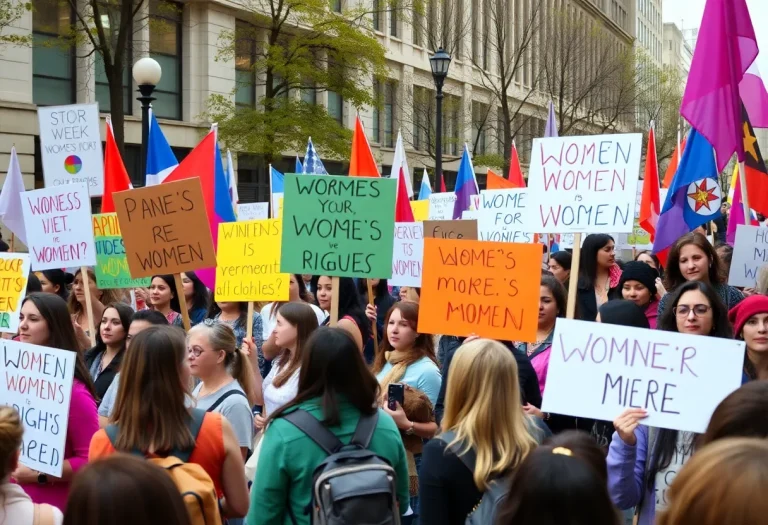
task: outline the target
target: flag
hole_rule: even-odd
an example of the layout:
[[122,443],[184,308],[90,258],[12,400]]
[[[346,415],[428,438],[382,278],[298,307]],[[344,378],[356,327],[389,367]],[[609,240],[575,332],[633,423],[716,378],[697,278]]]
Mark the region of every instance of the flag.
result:
[[227,168],[226,175],[229,191],[229,195],[233,209],[237,214],[237,205],[239,202],[239,198],[233,162],[230,149],[227,149]]
[[271,192],[272,194],[279,193],[284,193],[284,174],[280,172],[274,168],[270,164],[270,174]]
[[26,232],[21,202],[21,192],[25,191],[22,174],[15,146],[12,146],[9,165],[5,180],[0,193],[0,219],[13,234],[23,243],[27,246]]
[[735,152],[739,161],[744,161],[744,149],[741,133],[741,102],[739,96],[739,86],[746,72],[757,56],[758,50],[755,33],[745,0],[707,0],[699,32],[707,37],[698,39],[692,61],[682,101],[680,113],[712,146],[716,153],[716,168],[722,170]]
[[377,165],[364,130],[359,113],[355,121],[355,128],[353,133],[350,163],[348,176],[372,177],[380,177]]
[[[742,198],[741,182],[739,175],[739,168],[737,164],[734,169],[735,186],[732,206],[730,211],[726,234],[726,242],[734,246],[737,227],[740,224],[746,224],[744,213],[744,208]],[[750,212],[750,225],[758,225],[758,223]]]
[[132,185],[115,140],[111,117],[107,115],[106,120],[106,142],[104,156],[104,190],[101,211],[103,213],[110,213],[115,212],[115,208],[113,200],[113,193],[132,189]]
[[398,178],[400,169],[402,166],[405,177],[404,178],[407,191],[409,198],[413,197],[414,192],[411,181],[410,170],[404,148],[401,133],[399,130],[391,169],[389,177],[392,178]]
[[519,188],[512,181],[505,179],[500,175],[497,174],[490,169],[488,169],[486,177],[486,190],[505,189],[510,189]]
[[419,194],[417,200],[424,200],[428,199],[432,192],[431,185],[426,168],[424,168],[423,175]]
[[526,185],[521,168],[518,154],[514,140],[512,143],[511,150],[510,163],[508,177],[509,181],[513,184],[512,188],[525,188]]
[[751,122],[751,118],[748,114],[748,109],[743,108],[742,115],[743,123],[742,121],[743,147],[746,152],[744,162],[747,195],[750,208],[764,215],[768,216],[768,171],[760,150]]
[[447,192],[447,188],[446,187],[443,173],[440,173],[440,192],[444,193]]
[[548,106],[548,117],[546,122],[545,129],[544,137],[558,137],[558,132],[557,125],[555,117],[555,111],[553,102],[549,99]]
[[395,222],[414,222],[414,217],[409,197],[407,193],[407,188],[405,182],[406,177],[405,176],[404,169],[401,167],[398,181],[395,216]]
[[655,139],[655,132],[652,124],[649,131],[649,137],[646,157],[645,170],[640,208],[639,221],[639,226],[650,234],[651,243],[655,240],[656,234],[656,226],[658,222],[660,211],[660,198],[658,168]]
[[313,145],[311,137],[308,140],[304,163],[302,167],[302,173],[306,174],[321,175],[328,175],[328,174],[322,162]]
[[471,196],[479,194],[477,183],[472,163],[469,154],[467,145],[465,143],[464,150],[460,164],[454,191],[457,197],[454,207],[453,216],[454,220],[461,219],[463,211],[470,210],[471,204]]
[[299,174],[303,173],[303,166],[297,154],[295,161],[295,174]]
[[739,85],[739,92],[743,103],[749,116],[752,126],[756,128],[768,128],[768,93],[759,72],[756,60],[748,69]]
[[675,147],[674,151],[666,170],[664,179],[661,186],[663,188],[669,188],[670,184],[671,184],[678,167],[679,161],[681,156],[680,152],[685,150],[685,148],[687,137],[686,137]]
[[147,159],[145,185],[150,186],[162,183],[165,179],[179,164],[156,119],[151,109],[149,110],[150,119],[149,134],[147,148]]
[[712,152],[712,146],[694,128],[690,133],[679,167],[670,187],[656,227],[656,237],[654,243],[653,252],[658,253],[672,245],[679,237],[720,216],[721,193],[718,181],[718,172]]

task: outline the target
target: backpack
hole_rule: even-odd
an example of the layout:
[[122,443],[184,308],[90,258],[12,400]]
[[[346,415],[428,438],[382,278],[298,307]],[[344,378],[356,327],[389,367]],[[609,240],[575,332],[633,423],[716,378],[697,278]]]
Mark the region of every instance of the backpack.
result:
[[[497,523],[498,514],[498,510],[508,495],[510,486],[505,478],[493,480],[489,483],[489,487],[483,494],[479,503],[467,517],[465,521],[465,525],[493,525]],[[457,446],[450,449],[472,473],[474,473],[476,458],[474,450],[471,449],[464,454],[459,455]],[[452,431],[445,431],[436,438],[444,441],[447,445],[453,441],[457,435]]]
[[[310,513],[310,523],[314,525],[400,525],[400,516],[397,499],[396,474],[389,462],[367,449],[378,421],[378,411],[370,416],[361,416],[350,443],[345,445],[317,419],[305,410],[299,409],[281,417],[302,431],[328,454],[327,458],[317,466],[313,473],[311,503],[304,513]],[[295,525],[296,520],[289,506],[289,515]]]
[[[181,494],[192,525],[222,525],[219,503],[214,483],[206,471],[199,464],[189,463],[189,459],[195,447],[187,451],[173,450],[164,458],[145,458],[150,462],[164,469],[176,486]],[[206,412],[196,409],[192,409],[188,427],[195,441],[197,440]],[[118,425],[108,425],[105,429],[107,436],[114,447],[118,433]],[[130,454],[146,457],[141,451],[133,450]]]

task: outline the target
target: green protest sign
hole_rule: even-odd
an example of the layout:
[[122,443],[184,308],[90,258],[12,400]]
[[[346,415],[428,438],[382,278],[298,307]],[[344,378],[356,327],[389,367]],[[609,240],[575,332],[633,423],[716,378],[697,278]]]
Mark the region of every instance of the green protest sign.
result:
[[130,274],[122,235],[116,213],[105,213],[103,214],[93,214],[92,219],[96,252],[96,265],[94,269],[98,289],[146,287],[150,285],[151,278],[143,278],[133,279]]
[[281,272],[349,277],[390,278],[392,274],[392,262],[396,189],[396,179],[335,176],[318,176],[286,174],[284,184],[283,221]]

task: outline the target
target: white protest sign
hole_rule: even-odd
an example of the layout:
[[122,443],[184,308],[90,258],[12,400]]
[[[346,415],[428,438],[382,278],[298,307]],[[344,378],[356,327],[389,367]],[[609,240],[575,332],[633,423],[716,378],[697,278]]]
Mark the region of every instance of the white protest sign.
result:
[[24,428],[20,462],[29,468],[58,477],[62,474],[76,354],[74,352],[8,340],[0,340],[1,356],[0,369],[3,379],[0,383],[0,403],[13,407],[19,412]]
[[641,155],[642,134],[618,134],[575,137],[534,138],[529,175],[529,194],[524,223],[527,231],[535,233],[630,233],[633,227],[637,185]]
[[253,203],[243,203],[237,205],[237,221],[245,221],[261,219],[268,219],[268,207],[269,203],[263,202],[257,202]]
[[28,253],[13,253],[0,253],[0,332],[16,334],[18,329],[21,305],[26,294],[27,282],[30,270],[30,258]]
[[741,224],[737,226],[732,261],[728,278],[728,285],[740,287],[755,287],[759,268],[768,262],[768,228]]
[[745,344],[741,341],[565,319],[557,319],[549,364],[546,387],[542,408],[543,412],[612,421],[627,408],[645,408],[649,415],[641,423],[655,427],[703,433],[715,408],[730,393],[741,386]]
[[466,210],[462,212],[462,215],[461,220],[477,220],[479,217],[479,211],[477,210]]
[[395,222],[394,234],[393,267],[392,277],[387,282],[394,286],[421,287],[424,244],[424,222]]
[[87,184],[90,197],[103,195],[104,175],[100,131],[99,125],[100,121],[98,103],[42,107],[38,109],[40,140],[44,178],[46,188],[77,183]]
[[481,199],[479,213],[478,226],[479,240],[503,242],[528,243],[533,242],[534,234],[522,231],[527,197],[527,189],[501,189],[497,190],[483,190],[480,195]]
[[453,216],[454,206],[457,199],[455,192],[443,192],[441,193],[432,193],[429,197],[429,209],[428,220],[452,220]]
[[59,186],[24,192],[21,196],[23,214],[29,247],[32,270],[37,271],[58,268],[96,265],[96,254],[91,215],[90,200],[85,183]]
[[277,193],[273,193],[271,198],[272,210],[272,218],[282,218],[282,202],[284,198],[284,192],[279,192]]

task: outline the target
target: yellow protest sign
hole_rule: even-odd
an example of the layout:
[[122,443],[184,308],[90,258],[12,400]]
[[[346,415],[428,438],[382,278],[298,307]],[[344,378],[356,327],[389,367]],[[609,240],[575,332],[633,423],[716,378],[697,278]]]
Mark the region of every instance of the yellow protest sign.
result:
[[278,203],[276,215],[275,219],[282,219],[283,213],[283,203],[284,199],[283,197],[279,197],[278,199]]
[[28,254],[0,252],[0,332],[14,333],[18,331],[21,304],[25,295],[30,266],[30,258]]
[[428,219],[429,211],[429,202],[428,198],[423,200],[411,201],[411,206],[415,221],[425,221]]
[[215,296],[215,301],[287,301],[289,297],[290,274],[280,273],[282,226],[282,220],[276,219],[237,222],[219,223]]

